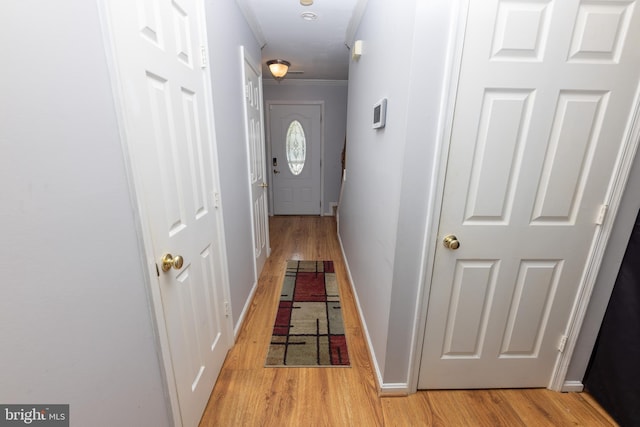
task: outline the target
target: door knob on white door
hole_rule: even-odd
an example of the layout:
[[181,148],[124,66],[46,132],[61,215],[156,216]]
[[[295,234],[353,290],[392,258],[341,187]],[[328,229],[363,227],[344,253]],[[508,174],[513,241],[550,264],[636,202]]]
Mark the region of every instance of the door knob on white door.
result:
[[445,247],[449,249],[454,250],[458,249],[460,247],[460,243],[455,235],[448,235],[443,239],[443,243]]
[[169,271],[172,267],[178,271],[183,265],[183,257],[179,255],[173,256],[170,254],[165,254],[162,258],[161,263],[162,261],[162,270],[165,272]]

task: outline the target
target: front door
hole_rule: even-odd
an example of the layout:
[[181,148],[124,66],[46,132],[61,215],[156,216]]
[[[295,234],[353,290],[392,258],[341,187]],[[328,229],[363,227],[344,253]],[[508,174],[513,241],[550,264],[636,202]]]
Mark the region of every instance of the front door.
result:
[[270,250],[269,243],[267,197],[267,178],[265,172],[265,162],[264,133],[262,107],[262,86],[261,75],[257,66],[246,54],[243,48],[243,69],[245,93],[244,105],[245,111],[245,134],[249,159],[249,179],[251,190],[251,211],[253,226],[253,230],[255,265],[255,281],[259,277]]
[[177,395],[178,407],[173,408],[179,415],[183,426],[197,426],[232,340],[230,319],[225,316],[224,287],[224,244],[221,213],[218,205],[216,153],[211,124],[211,98],[208,75],[201,54],[205,42],[203,4],[200,0],[146,1],[119,0],[106,2],[122,104],[122,115],[147,246],[148,262],[152,277],[152,294],[159,295],[154,302],[162,308],[157,315],[161,342],[167,342],[169,355],[165,354],[165,366],[169,365],[168,383],[171,395]]
[[273,195],[273,214],[278,215],[319,215],[321,211],[321,105],[315,104],[303,104],[293,105],[273,104],[269,106],[271,153],[269,164],[272,173]]
[[637,52],[640,35],[640,11],[634,0],[615,1],[543,0],[470,0],[470,4],[452,132],[419,379],[419,388],[547,387],[564,340],[569,317],[588,260],[613,173],[627,129],[640,74],[640,56]]

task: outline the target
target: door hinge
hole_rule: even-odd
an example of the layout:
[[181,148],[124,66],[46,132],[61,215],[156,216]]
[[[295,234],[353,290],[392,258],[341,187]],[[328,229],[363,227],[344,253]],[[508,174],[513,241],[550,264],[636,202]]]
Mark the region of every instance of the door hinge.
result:
[[205,46],[203,45],[200,46],[201,63],[201,65],[200,63],[202,69],[206,68],[208,64],[207,61],[207,51]]
[[230,305],[229,302],[225,301],[224,304],[224,308],[225,316],[228,317],[231,315]]
[[597,217],[596,222],[597,225],[602,225],[604,222],[606,215],[608,211],[608,206],[607,204],[603,204],[602,206],[601,204],[600,210]]
[[219,192],[215,191],[212,191],[211,193],[211,197],[213,208],[219,208],[220,202],[220,196]]
[[559,342],[557,347],[560,353],[564,352],[565,347],[568,339],[568,336],[566,335],[562,335],[560,338]]

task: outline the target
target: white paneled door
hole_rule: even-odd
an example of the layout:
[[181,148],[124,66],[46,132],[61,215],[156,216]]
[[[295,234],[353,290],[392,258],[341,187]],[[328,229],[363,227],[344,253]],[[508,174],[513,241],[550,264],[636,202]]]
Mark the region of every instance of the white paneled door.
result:
[[172,408],[183,426],[197,426],[232,340],[230,319],[225,316],[224,240],[222,236],[222,216],[218,205],[216,153],[212,127],[211,93],[206,66],[203,4],[198,0],[147,1],[109,0],[106,5],[122,103],[122,115],[140,209],[152,276],[152,292],[155,296],[156,311],[170,393],[179,403]]
[[265,165],[265,153],[263,115],[262,86],[261,73],[259,69],[259,65],[246,56],[246,51],[242,49],[243,70],[245,120],[245,133],[249,163],[249,179],[251,190],[251,212],[253,227],[255,266],[255,281],[258,279],[270,250],[268,225],[267,180]]
[[640,74],[640,11],[636,0],[470,0],[447,168],[434,269],[431,287],[418,388],[426,389],[522,387],[547,387],[565,338],[568,321],[588,260],[617,161],[629,125]]
[[319,215],[321,211],[321,120],[322,106],[318,104],[270,104],[269,109],[270,139],[271,145],[271,158],[269,164],[272,174],[273,196],[273,213],[277,215]]

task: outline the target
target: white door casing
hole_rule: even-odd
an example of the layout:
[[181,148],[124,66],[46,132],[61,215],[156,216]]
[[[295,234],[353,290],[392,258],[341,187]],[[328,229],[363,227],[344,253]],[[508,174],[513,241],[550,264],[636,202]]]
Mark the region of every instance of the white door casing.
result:
[[[231,319],[225,315],[225,297],[228,284],[221,208],[218,201],[218,172],[212,121],[211,87],[206,69],[204,6],[200,0],[148,1],[132,1],[119,0],[103,2],[107,23],[107,42],[113,50],[114,75],[125,144],[129,157],[148,264],[151,271],[151,289],[174,420],[179,426],[197,426],[232,340]],[[185,262],[181,267],[162,272],[161,258],[168,253],[182,256]]]
[[[322,133],[321,126],[322,104],[269,104],[269,125],[271,156],[268,163],[271,171],[272,182],[273,212],[276,215],[319,215],[322,211],[321,201],[322,157],[321,141]],[[290,168],[287,161],[286,144],[287,130],[293,121],[298,121],[304,130],[306,145],[306,157],[304,166],[299,174],[295,175]]]
[[262,90],[262,77],[258,64],[248,57],[243,46],[241,50],[244,89],[245,129],[249,167],[249,181],[251,196],[251,213],[253,228],[255,281],[257,281],[270,251],[268,223],[267,185],[267,179],[265,167],[265,153]]
[[[635,1],[499,1],[483,2],[471,0],[469,10],[443,196],[439,231],[418,384],[423,388],[549,387],[577,295],[591,259],[601,217],[628,133],[640,69],[640,61],[632,43],[640,38],[640,19]],[[457,236],[461,245],[456,251],[445,248],[440,241],[449,233]]]

